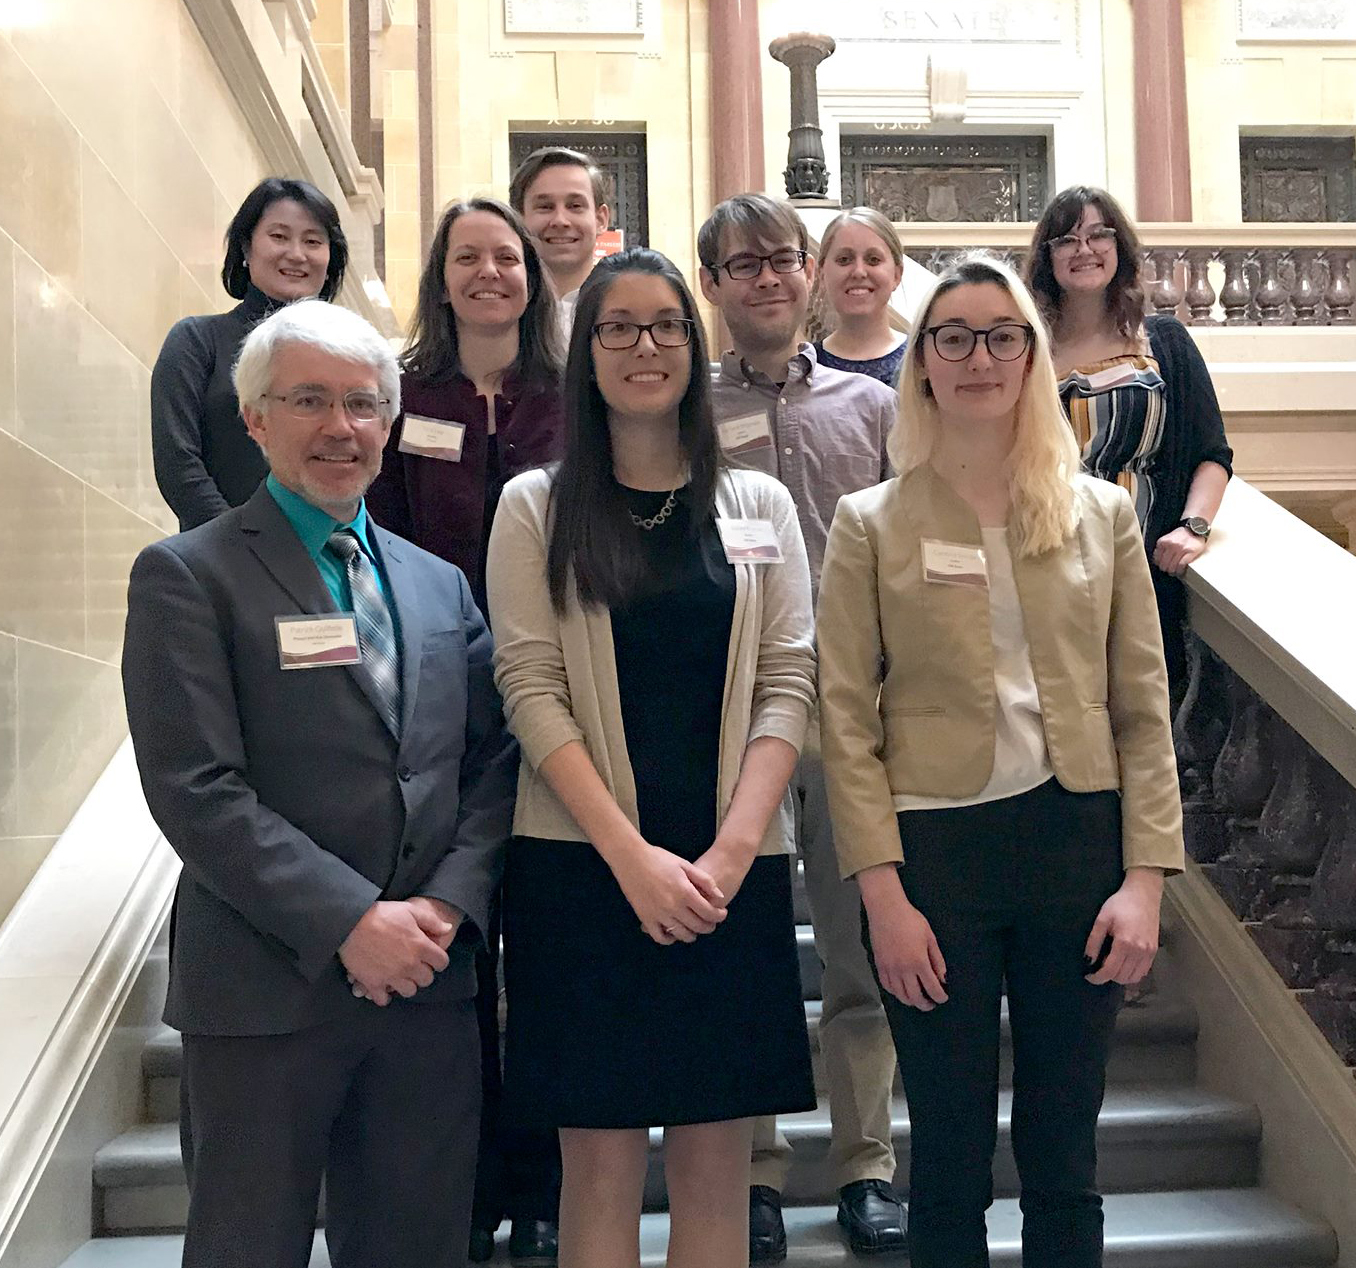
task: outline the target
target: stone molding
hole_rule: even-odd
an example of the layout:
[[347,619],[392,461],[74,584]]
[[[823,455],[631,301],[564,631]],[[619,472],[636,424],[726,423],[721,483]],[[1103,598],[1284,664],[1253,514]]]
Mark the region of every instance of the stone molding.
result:
[[[0,1259],[4,1255],[26,1206],[120,1014],[170,906],[181,865],[151,817],[143,799],[131,743],[125,741],[0,929],[0,990],[6,1022],[5,1061],[0,1072]],[[87,1200],[87,1178],[75,1200]]]
[[1337,1236],[1341,1265],[1356,1265],[1356,1205],[1349,1200],[1356,1180],[1356,1085],[1329,1043],[1237,918],[1194,862],[1189,862],[1186,873],[1167,883],[1165,911],[1175,914],[1177,929],[1166,953],[1197,1011],[1200,1029],[1197,1044],[1198,1076],[1205,1087],[1255,1103],[1262,1120],[1262,1182],[1280,1196],[1330,1222]]

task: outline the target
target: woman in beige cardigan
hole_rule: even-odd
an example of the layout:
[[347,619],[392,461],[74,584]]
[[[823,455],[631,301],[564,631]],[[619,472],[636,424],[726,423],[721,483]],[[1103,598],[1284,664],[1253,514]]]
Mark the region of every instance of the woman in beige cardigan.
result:
[[869,928],[869,948],[896,1043],[911,1120],[910,1256],[913,1268],[981,1268],[988,1263],[984,1212],[992,1200],[991,1160],[996,1143],[1001,999],[1006,989],[1013,1045],[1012,1141],[1022,1185],[1023,1263],[1030,1268],[1092,1268],[1102,1262],[1102,1213],[1096,1186],[1096,1133],[1107,1051],[1122,988],[1146,974],[1156,952],[1163,875],[1182,867],[1181,820],[1161,640],[1149,571],[1133,507],[1121,488],[1078,474],[1079,454],[1061,412],[1045,333],[1030,295],[1011,271],[990,257],[972,256],[953,266],[925,300],[904,368],[891,454],[899,477],[839,502],[828,543],[819,600],[823,749],[841,870],[860,884]]
[[672,1268],[741,1268],[746,1264],[751,1117],[814,1105],[790,901],[791,810],[787,790],[814,696],[814,670],[808,565],[791,495],[771,476],[722,469],[713,426],[704,342],[691,295],[675,267],[657,253],[637,248],[602,261],[580,291],[566,377],[566,454],[559,467],[516,477],[503,491],[491,538],[488,571],[498,686],[524,755],[503,899],[507,989],[506,1100],[529,1122],[559,1128],[564,1163],[559,1235],[561,1268],[636,1268],[650,1127],[663,1127]]

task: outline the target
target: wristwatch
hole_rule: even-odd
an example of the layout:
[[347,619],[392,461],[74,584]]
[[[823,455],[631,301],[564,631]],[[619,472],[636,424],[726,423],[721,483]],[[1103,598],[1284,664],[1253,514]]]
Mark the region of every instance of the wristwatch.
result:
[[1188,516],[1179,521],[1179,526],[1185,528],[1196,537],[1205,540],[1209,538],[1211,531],[1211,523],[1202,516]]

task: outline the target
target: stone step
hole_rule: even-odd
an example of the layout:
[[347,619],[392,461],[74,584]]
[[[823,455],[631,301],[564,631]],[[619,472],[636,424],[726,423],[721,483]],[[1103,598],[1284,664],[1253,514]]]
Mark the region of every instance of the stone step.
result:
[[[1196,1020],[1192,1006],[1164,992],[1156,992],[1143,1001],[1124,1007],[1120,1013],[1108,1071],[1109,1084],[1189,1083],[1194,1077]],[[150,1039],[143,1054],[143,1071],[146,1088],[148,1119],[153,1122],[177,1121],[179,1113],[179,1076],[183,1050],[178,1032],[163,1026]],[[822,1063],[819,1050],[818,1031],[822,1007],[820,1000],[808,1000],[805,1005],[817,1085],[823,1090]],[[1005,1086],[1011,1082],[1010,1034],[1005,1003],[1002,1018],[1002,1076]]]
[[[1105,1204],[1106,1268],[1323,1268],[1336,1262],[1337,1242],[1328,1226],[1256,1188],[1108,1195]],[[859,1258],[846,1250],[831,1207],[788,1208],[786,1216],[790,1249],[787,1268],[843,1268],[901,1261]],[[61,1268],[179,1268],[182,1251],[181,1236],[132,1236],[92,1240],[65,1261]],[[1020,1215],[1014,1198],[996,1201],[988,1216],[990,1251],[994,1268],[1020,1268]],[[662,1213],[643,1216],[641,1232],[641,1268],[663,1268],[668,1219]],[[322,1236],[318,1235],[309,1268],[330,1268]],[[505,1230],[501,1230],[495,1264],[508,1264]]]
[[[1249,1185],[1255,1183],[1259,1121],[1254,1109],[1187,1085],[1113,1088],[1109,1090],[1099,1123],[1100,1181],[1107,1192]],[[176,1123],[169,1122],[137,1127],[99,1149],[93,1165],[100,1232],[127,1233],[181,1229],[187,1201]],[[783,1117],[781,1125],[796,1150],[785,1194],[789,1204],[810,1204],[829,1201],[835,1186],[825,1164],[829,1141],[829,1115],[823,1104],[813,1112]],[[1001,1196],[1016,1193],[1017,1179],[1010,1149],[1010,1093],[1000,1096],[1000,1142],[995,1164],[995,1189]],[[664,1205],[660,1130],[651,1131],[651,1164],[647,1181],[646,1204],[656,1210]],[[892,1112],[892,1132],[903,1178],[907,1171],[909,1124],[905,1102],[897,1099]]]

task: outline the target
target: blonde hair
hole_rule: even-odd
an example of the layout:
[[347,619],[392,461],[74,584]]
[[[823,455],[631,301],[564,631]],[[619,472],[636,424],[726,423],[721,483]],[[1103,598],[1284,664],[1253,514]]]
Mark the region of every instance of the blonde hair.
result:
[[[891,256],[896,267],[903,268],[903,248],[893,224],[877,209],[866,206],[857,206],[839,214],[826,228],[819,244],[818,259],[821,265],[830,255],[836,235],[848,224],[855,223],[866,227],[878,236]],[[822,339],[838,328],[837,316],[825,294],[822,268],[817,271],[811,291],[806,326],[807,337],[813,341]]]
[[900,378],[898,416],[887,441],[890,460],[901,475],[930,461],[940,429],[940,415],[924,370],[924,351],[931,312],[941,296],[962,285],[997,284],[1009,294],[1033,333],[1027,371],[1015,409],[1015,438],[1009,461],[1009,486],[1019,554],[1028,558],[1058,547],[1072,534],[1075,525],[1073,481],[1080,468],[1080,451],[1062,409],[1046,329],[1034,299],[1014,271],[996,257],[984,252],[971,252],[954,259],[922,302]]

